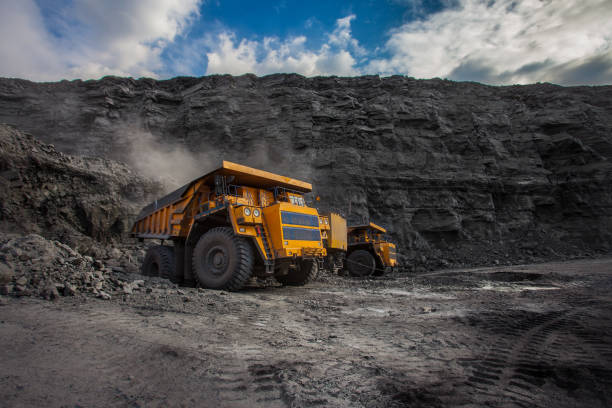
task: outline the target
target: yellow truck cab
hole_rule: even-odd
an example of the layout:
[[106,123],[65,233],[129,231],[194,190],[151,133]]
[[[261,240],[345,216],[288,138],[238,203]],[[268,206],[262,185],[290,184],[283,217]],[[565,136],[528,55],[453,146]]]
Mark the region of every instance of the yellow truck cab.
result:
[[188,284],[195,284],[208,288],[234,290],[241,288],[251,277],[275,277],[279,282],[289,285],[303,285],[315,278],[319,266],[326,255],[319,227],[319,216],[317,210],[306,205],[304,195],[312,190],[312,184],[223,160],[220,167],[200,177],[144,208],[139,215],[131,231],[132,235],[140,240],[149,239],[170,240],[173,246],[155,245],[147,251],[142,267],[143,274],[160,276]]
[[356,276],[382,275],[386,271],[394,268],[398,266],[397,259],[396,245],[388,241],[385,237],[386,229],[374,223],[370,223],[358,225],[350,225],[348,228],[348,247],[346,257],[346,267],[351,275]]

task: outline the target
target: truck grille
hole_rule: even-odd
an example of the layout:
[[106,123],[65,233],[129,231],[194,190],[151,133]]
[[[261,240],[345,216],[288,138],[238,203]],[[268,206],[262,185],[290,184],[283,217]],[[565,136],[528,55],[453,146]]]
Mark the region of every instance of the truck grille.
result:
[[305,256],[322,256],[323,252],[323,249],[321,248],[303,248],[302,250],[302,254]]
[[319,227],[319,220],[317,216],[306,214],[285,211],[281,211],[282,221],[283,224],[300,225],[314,227]]
[[295,227],[283,227],[283,236],[285,240],[291,240],[314,241],[321,241],[320,232],[318,229],[294,228]]

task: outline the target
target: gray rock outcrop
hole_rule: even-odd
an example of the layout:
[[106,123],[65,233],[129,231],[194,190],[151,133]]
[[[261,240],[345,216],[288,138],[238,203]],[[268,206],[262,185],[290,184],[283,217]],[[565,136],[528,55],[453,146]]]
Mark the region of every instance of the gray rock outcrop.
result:
[[[118,159],[140,170],[152,170],[152,175],[174,177],[177,183],[212,168],[215,161],[226,159],[313,181],[322,207],[339,209],[355,221],[366,217],[387,227],[399,246],[402,262],[411,267],[507,263],[610,252],[612,242],[612,86],[564,88],[548,84],[502,87],[437,80],[416,80],[404,77],[306,78],[296,75],[273,75],[260,78],[246,75],[156,80],[107,77],[97,81],[37,83],[14,79],[0,79],[0,121],[15,125],[66,153]],[[190,161],[177,159],[176,151],[187,154]],[[162,163],[171,156],[175,163]]]

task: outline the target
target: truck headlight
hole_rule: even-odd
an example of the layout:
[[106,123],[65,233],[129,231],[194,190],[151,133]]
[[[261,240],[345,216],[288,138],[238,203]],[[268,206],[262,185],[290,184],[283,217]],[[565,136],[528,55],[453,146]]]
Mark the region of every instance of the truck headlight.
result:
[[243,213],[247,216],[250,216],[251,214],[251,209],[249,207],[245,207],[243,212],[245,212]]
[[261,214],[259,209],[254,209],[253,213],[254,217],[259,217]]

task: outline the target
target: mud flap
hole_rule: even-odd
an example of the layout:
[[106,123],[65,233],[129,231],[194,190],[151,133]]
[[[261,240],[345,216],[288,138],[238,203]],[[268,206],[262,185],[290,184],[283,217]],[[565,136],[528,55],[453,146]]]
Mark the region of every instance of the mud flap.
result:
[[186,286],[195,286],[195,278],[193,274],[192,268],[193,246],[191,245],[185,245],[184,250],[184,257],[183,280],[183,284]]
[[184,242],[176,241],[174,243],[174,249],[175,271],[175,275],[172,280],[177,283],[183,283],[184,279],[185,252],[185,246]]

